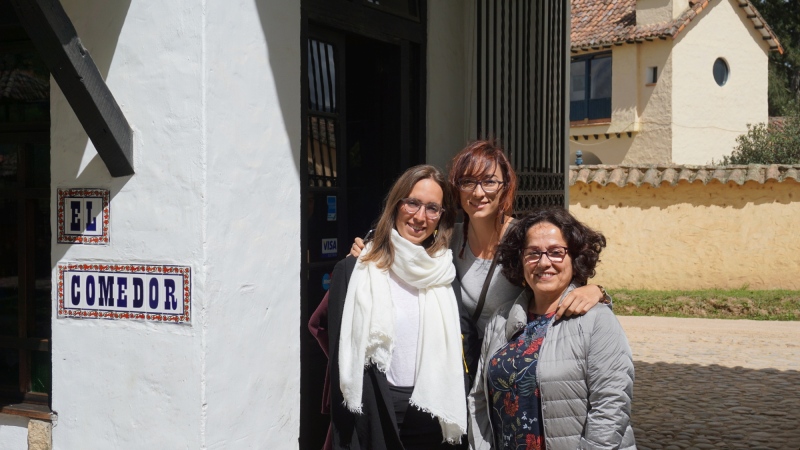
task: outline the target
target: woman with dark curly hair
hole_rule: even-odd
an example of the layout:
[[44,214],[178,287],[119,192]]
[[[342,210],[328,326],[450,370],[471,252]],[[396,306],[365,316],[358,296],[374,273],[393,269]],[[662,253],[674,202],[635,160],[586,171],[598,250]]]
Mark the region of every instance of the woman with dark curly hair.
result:
[[606,245],[605,237],[577,220],[563,208],[548,208],[536,211],[520,219],[507,233],[498,250],[498,257],[505,277],[512,283],[525,289],[513,304],[499,309],[491,319],[486,329],[475,382],[468,399],[470,416],[469,439],[471,449],[636,449],[630,418],[634,371],[631,352],[624,331],[609,308],[596,305],[584,315],[553,319],[559,304],[570,291],[585,284],[594,275],[600,252]]

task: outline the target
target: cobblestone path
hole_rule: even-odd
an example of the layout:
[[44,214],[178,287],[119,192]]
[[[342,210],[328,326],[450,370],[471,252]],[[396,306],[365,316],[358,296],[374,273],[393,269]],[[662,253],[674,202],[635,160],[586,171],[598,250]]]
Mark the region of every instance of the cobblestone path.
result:
[[628,336],[634,356],[636,375],[633,406],[633,423],[638,448],[643,450],[716,449],[800,449],[800,322],[771,322],[736,320],[688,319],[619,316]]

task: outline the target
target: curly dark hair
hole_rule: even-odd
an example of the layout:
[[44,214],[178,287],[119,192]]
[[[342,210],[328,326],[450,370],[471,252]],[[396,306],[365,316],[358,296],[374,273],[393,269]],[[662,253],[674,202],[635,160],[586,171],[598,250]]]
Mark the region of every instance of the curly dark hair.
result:
[[567,244],[569,254],[572,262],[573,276],[573,281],[582,286],[586,284],[587,280],[595,275],[595,268],[599,260],[599,254],[606,245],[606,240],[603,234],[592,229],[579,221],[565,209],[560,207],[549,207],[536,210],[520,218],[514,226],[508,230],[498,248],[497,253],[498,262],[503,266],[502,273],[513,285],[524,286],[525,282],[521,253],[526,246],[528,230],[535,225],[541,223],[549,223],[559,228]]

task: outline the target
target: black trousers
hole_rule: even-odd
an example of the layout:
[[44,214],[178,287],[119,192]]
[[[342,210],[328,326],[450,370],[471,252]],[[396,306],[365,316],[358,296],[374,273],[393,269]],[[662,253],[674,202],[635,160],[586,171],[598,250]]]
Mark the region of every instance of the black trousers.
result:
[[400,440],[406,450],[456,450],[467,449],[466,436],[462,437],[462,445],[451,445],[443,441],[441,429],[438,419],[429,413],[424,412],[415,407],[410,405],[409,400],[413,392],[414,386],[394,386],[390,385],[389,388],[392,395],[392,399],[399,429]]

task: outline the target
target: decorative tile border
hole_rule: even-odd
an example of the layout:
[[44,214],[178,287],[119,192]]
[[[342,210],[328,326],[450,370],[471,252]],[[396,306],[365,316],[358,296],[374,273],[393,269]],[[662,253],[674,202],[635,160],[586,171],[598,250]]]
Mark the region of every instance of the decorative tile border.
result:
[[58,265],[58,318],[116,319],[114,320],[141,320],[174,323],[191,323],[191,269],[187,266],[113,264],[94,264],[66,263]]
[[[57,218],[57,243],[63,243],[76,244],[101,245],[109,243],[109,214],[110,210],[109,201],[109,190],[88,188],[66,189],[58,188],[58,195]],[[65,207],[65,203],[68,198],[96,199],[102,202],[101,214],[99,214],[101,230],[98,235],[74,234],[67,234],[66,229],[67,217]]]

